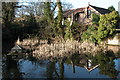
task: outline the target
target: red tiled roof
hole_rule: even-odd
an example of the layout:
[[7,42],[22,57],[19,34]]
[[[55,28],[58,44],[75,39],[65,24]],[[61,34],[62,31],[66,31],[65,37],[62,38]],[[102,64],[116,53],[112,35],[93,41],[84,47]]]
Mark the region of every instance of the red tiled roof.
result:
[[67,16],[72,14],[74,11],[74,9],[72,9],[70,10],[64,11],[63,13],[64,17],[68,17]]
[[83,12],[85,8],[77,8],[76,10],[75,8],[74,14],[81,12]]
[[107,9],[102,8],[90,5],[89,6],[87,7],[74,9],[68,10],[63,12],[64,17],[67,17],[72,14],[76,14],[82,12],[84,12],[85,8],[91,9],[89,8],[91,7],[89,7],[90,6],[100,13],[100,14],[104,14],[112,12]]
[[66,17],[72,14],[75,14],[79,12],[83,12],[85,8],[76,8],[78,9],[74,9],[68,10],[63,12],[64,17]]

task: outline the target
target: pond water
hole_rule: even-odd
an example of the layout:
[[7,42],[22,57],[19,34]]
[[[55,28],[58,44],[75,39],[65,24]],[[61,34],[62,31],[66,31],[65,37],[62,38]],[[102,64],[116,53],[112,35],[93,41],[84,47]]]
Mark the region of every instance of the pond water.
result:
[[72,55],[67,56],[69,57],[59,58],[52,58],[52,57],[48,59],[42,60],[38,60],[30,56],[21,56],[23,57],[17,56],[20,57],[16,59],[5,55],[2,56],[4,56],[3,61],[3,79],[10,79],[15,80],[13,79],[17,78],[17,80],[22,80],[27,78],[31,79],[32,78],[44,78],[42,79],[51,78],[63,78],[61,79],[68,78],[118,78],[119,80],[120,76],[120,58],[119,53],[113,53],[113,51],[109,51],[105,53],[107,54],[103,54],[101,53],[96,56],[93,56],[89,54],[88,55],[82,54],[82,55],[75,53]]

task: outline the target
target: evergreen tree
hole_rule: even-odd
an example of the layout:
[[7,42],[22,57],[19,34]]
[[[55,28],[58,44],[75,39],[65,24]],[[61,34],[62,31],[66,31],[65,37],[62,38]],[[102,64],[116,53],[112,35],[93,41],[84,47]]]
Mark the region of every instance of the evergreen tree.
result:
[[55,36],[55,25],[54,14],[52,10],[51,9],[51,3],[49,2],[45,2],[44,13],[44,17],[46,18],[48,25],[49,29],[48,33],[49,31],[49,35],[50,37]]
[[65,25],[66,25],[64,38],[67,39],[73,40],[73,38],[71,30],[70,21],[69,20],[65,20]]
[[62,6],[60,0],[57,0],[58,11],[58,15],[57,24],[58,35],[61,35],[62,37],[62,23],[63,15]]
[[117,11],[115,11],[111,12],[111,13],[100,16],[100,18],[98,30],[97,32],[98,34],[97,33],[97,38],[98,42],[102,41],[100,40],[107,37],[113,35],[114,31],[115,33],[115,28],[116,28],[119,16],[119,15]]
[[100,19],[100,15],[94,14],[93,12],[92,17],[92,22],[93,24],[97,24],[97,26]]
[[115,32],[116,26],[117,28],[117,24],[119,17],[119,15],[117,11],[114,11],[108,14],[102,15],[100,17],[99,23],[96,23],[99,25],[93,25],[92,27],[88,28],[86,32],[83,33],[82,38],[84,40],[88,40],[99,43],[103,40],[101,39],[103,39],[113,35]]
[[108,6],[108,10],[112,11],[116,11],[115,10],[114,6],[110,6],[109,8]]

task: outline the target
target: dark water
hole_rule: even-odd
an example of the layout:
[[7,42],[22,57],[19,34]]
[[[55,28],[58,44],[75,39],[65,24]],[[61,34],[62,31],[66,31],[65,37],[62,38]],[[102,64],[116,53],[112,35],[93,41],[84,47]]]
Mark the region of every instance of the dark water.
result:
[[71,55],[67,57],[61,58],[52,58],[45,60],[38,60],[30,56],[19,56],[16,58],[14,58],[8,57],[4,55],[3,66],[3,78],[6,79],[6,78],[8,79],[16,80],[12,78],[19,78],[17,80],[22,80],[28,78],[118,78],[119,80],[120,76],[120,58],[119,53],[113,53],[113,51],[109,51],[105,53],[106,54],[101,53],[96,56],[93,56],[89,54],[87,55],[80,55],[76,53],[73,54],[75,55]]
[[[22,55],[23,56],[19,55],[16,59],[14,56],[12,58],[8,56],[6,56],[6,52],[4,55],[3,53],[3,79],[12,80],[23,80],[27,78],[32,79],[36,78],[37,79],[42,78],[46,79],[47,78],[110,78],[108,79],[116,78],[120,79],[120,47],[114,46],[109,46],[108,48],[113,51],[109,51],[105,53],[106,54],[101,53],[96,56],[89,55],[80,55],[76,53],[73,54],[75,55],[69,55],[68,57],[60,58],[53,58],[46,60],[38,60],[30,56]],[[4,47],[3,51],[7,50],[8,51],[11,47],[5,46],[7,47]],[[86,69],[91,69],[91,71],[90,71]],[[92,69],[93,68],[95,69]]]

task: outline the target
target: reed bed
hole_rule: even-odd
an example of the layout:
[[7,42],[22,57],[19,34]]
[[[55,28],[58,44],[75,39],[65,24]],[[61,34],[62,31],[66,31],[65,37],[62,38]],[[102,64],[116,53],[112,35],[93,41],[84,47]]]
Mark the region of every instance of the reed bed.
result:
[[89,54],[87,53],[94,55],[98,54],[99,52],[107,50],[104,48],[106,47],[96,46],[95,45],[95,44],[85,41],[83,42],[82,43],[74,40],[75,41],[68,40],[60,42],[54,42],[50,44],[47,44],[48,41],[46,40],[31,40],[29,39],[27,40],[28,39],[24,40],[21,42],[20,41],[20,45],[24,47],[24,48],[31,49],[33,50],[32,55],[34,57],[38,59],[44,58],[57,57],[66,57],[70,55],[75,53],[82,54]]

